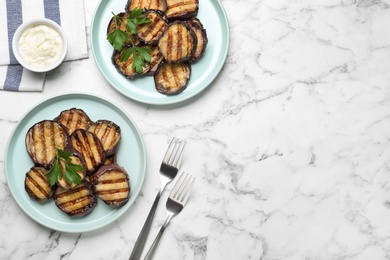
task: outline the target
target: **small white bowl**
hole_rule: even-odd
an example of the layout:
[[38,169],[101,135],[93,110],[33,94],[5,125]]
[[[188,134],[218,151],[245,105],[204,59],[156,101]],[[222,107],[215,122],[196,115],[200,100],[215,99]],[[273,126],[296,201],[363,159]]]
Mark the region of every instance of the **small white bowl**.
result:
[[[36,19],[25,22],[18,27],[13,37],[12,44],[13,52],[15,57],[20,64],[25,68],[31,71],[38,72],[47,72],[52,70],[56,68],[64,61],[67,51],[68,46],[67,43],[67,39],[65,34],[63,30],[58,24],[53,21],[49,19]],[[44,25],[50,28],[55,30],[60,36],[62,40],[62,50],[60,54],[49,64],[41,65],[37,65],[26,61],[21,54],[19,47],[19,41],[23,33],[27,30],[34,27],[40,25]]]

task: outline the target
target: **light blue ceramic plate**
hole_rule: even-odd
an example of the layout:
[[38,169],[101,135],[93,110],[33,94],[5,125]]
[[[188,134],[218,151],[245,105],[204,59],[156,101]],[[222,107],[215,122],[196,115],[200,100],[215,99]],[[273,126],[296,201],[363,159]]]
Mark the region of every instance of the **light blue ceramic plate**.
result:
[[106,39],[107,26],[112,16],[112,12],[116,13],[123,12],[127,1],[125,0],[114,0],[112,1],[102,0],[96,10],[92,22],[91,34],[92,50],[94,58],[100,70],[109,83],[117,90],[125,96],[143,103],[159,105],[163,105],[177,103],[188,99],[198,94],[210,85],[219,73],[223,66],[227,55],[229,44],[229,30],[228,21],[222,5],[218,0],[199,0],[199,11],[197,16],[203,24],[208,36],[208,44],[206,50],[201,59],[192,65],[192,74],[187,88],[181,93],[177,95],[171,96],[162,95],[155,90],[153,77],[142,77],[130,80],[118,73],[116,69],[112,64],[111,59],[113,48]]
[[[76,93],[71,93],[58,96],[48,99],[34,107],[23,117],[14,130],[9,140],[6,148],[5,163],[5,172],[9,188],[14,198],[23,211],[34,220],[42,225],[54,230],[65,232],[78,233],[95,230],[109,224],[114,221],[119,217],[133,204],[141,189],[144,179],[146,171],[146,152],[142,137],[134,121],[120,108],[106,99],[95,95]],[[124,167],[129,175],[131,186],[131,195],[129,201],[123,206],[119,208],[112,208],[108,206],[100,200],[92,213],[81,218],[71,218],[57,208],[52,200],[44,204],[31,200],[25,191],[24,186],[25,173],[34,165],[26,151],[25,144],[25,135],[29,128],[34,124],[45,119],[54,119],[61,111],[73,107],[81,108],[90,116],[91,120],[106,119],[113,121],[121,127],[121,133],[122,137],[120,146],[117,155],[118,164]]]

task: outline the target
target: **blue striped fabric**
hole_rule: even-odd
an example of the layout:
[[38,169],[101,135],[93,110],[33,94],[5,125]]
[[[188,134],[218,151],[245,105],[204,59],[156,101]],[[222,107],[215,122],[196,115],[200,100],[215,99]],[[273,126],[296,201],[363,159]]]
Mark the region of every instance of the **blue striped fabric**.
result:
[[[10,64],[7,69],[6,77],[4,83],[4,90],[14,91],[18,91],[21,81],[23,73],[23,67],[19,65],[13,53],[12,48],[12,39],[14,34],[16,30],[23,22],[22,17],[22,5],[21,0],[6,0],[7,16],[8,43],[9,48],[9,52]],[[44,10],[45,18],[51,19],[61,25],[60,11],[59,0],[44,0]]]
[[7,16],[8,41],[9,50],[10,58],[10,64],[16,64],[18,63],[14,56],[13,52],[12,51],[12,39],[14,34],[16,30],[22,23],[22,7],[21,0],[6,0]]
[[4,84],[4,90],[16,91],[18,90],[21,80],[23,70],[22,66],[18,64],[12,50],[12,39],[14,34],[16,30],[22,22],[22,11],[21,0],[6,0],[7,16],[8,43],[9,49],[10,66],[8,66],[7,71],[6,78]]
[[55,21],[57,24],[61,25],[60,11],[59,0],[44,0],[44,8],[45,18]]
[[6,80],[5,78],[4,86],[4,90],[13,91],[18,91],[20,85],[23,72],[23,67],[20,65],[9,65],[7,69]]

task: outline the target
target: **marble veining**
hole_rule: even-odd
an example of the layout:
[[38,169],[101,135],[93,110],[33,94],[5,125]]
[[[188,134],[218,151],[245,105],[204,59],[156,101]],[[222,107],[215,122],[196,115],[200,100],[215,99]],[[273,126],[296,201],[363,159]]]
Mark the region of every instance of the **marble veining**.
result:
[[[165,107],[141,104],[126,98],[109,86],[95,65],[91,52],[89,59],[68,62],[48,75],[43,93],[28,93],[0,92],[0,133],[0,259],[128,259],[139,232],[159,188],[158,168],[168,141],[174,136],[187,140],[182,169],[195,175],[197,179],[187,206],[170,224],[155,255],[155,259],[184,259],[189,260],[240,259],[314,259],[389,259],[390,255],[390,38],[390,0],[321,0],[317,1],[297,0],[221,0],[229,20],[230,36],[229,52],[223,69],[210,87],[196,97],[181,104]],[[71,234],[50,230],[36,223],[21,210],[12,197],[4,174],[4,158],[8,139],[13,129],[25,113],[38,102],[56,94],[81,90],[107,96],[114,100],[130,114],[142,132],[147,150],[147,174],[141,193],[132,207],[117,221],[99,230],[78,234]],[[164,192],[147,243],[148,247],[165,219],[165,201],[169,192]],[[92,16],[99,0],[85,1],[86,21],[89,33]]]

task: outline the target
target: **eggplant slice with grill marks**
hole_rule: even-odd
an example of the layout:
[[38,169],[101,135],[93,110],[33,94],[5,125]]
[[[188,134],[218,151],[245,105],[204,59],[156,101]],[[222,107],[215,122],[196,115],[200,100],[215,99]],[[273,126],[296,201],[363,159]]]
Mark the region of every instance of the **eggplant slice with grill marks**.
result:
[[165,13],[167,17],[169,20],[178,19],[187,19],[196,16],[198,12],[199,6],[199,1],[197,0],[166,0],[167,2],[167,9]]
[[190,77],[191,71],[191,67],[189,63],[170,63],[162,62],[156,72],[154,76],[155,86],[158,92],[167,95],[172,95],[177,94],[183,91],[186,87]]
[[162,12],[165,12],[167,9],[167,4],[166,0],[128,0],[128,1],[125,8],[126,11],[130,12],[135,8],[150,10],[158,10]]
[[47,168],[49,167],[52,160],[56,155],[56,149],[58,148],[63,150],[68,144],[69,135],[66,128],[61,124],[55,121],[51,120],[44,120],[35,124],[27,131],[25,140],[26,148],[28,153],[35,165],[40,166]]
[[86,215],[90,213],[95,207],[97,203],[97,199],[94,193],[92,184],[86,181],[82,181],[82,183],[78,185],[71,189],[65,189],[62,187],[58,187],[55,192],[53,197],[56,205],[59,209],[68,215],[72,217],[81,217]]
[[101,142],[103,146],[103,148],[107,156],[109,156],[115,154],[119,145],[121,138],[121,130],[119,126],[113,122],[108,120],[98,120],[91,125],[88,130],[93,133],[98,137]]
[[198,60],[201,57],[205,50],[207,45],[208,41],[207,33],[203,26],[203,25],[199,19],[195,17],[191,18],[192,19],[187,20],[187,22],[195,34],[197,39],[197,43],[196,48],[192,56],[189,60],[190,62],[194,62]]
[[[116,28],[124,32],[128,31],[128,23],[126,19],[115,20],[113,16],[110,21],[107,28],[107,35],[112,33]],[[132,34],[128,34],[129,38],[124,41],[124,46],[134,44],[135,46],[139,46],[141,43],[138,38],[134,35]],[[130,14],[125,12],[122,12],[117,14],[117,16],[121,18],[128,18]]]
[[94,173],[103,163],[105,159],[105,153],[101,142],[97,136],[93,133],[89,131],[83,129],[79,129],[75,131],[70,137],[70,141],[73,149],[77,151],[82,155],[85,162],[86,169],[87,171],[87,175]]
[[71,135],[75,130],[80,129],[86,129],[91,125],[92,121],[89,117],[82,109],[74,108],[69,108],[71,109],[63,110],[54,120],[60,123],[66,127],[68,131],[69,135]]
[[[82,166],[84,170],[80,171],[77,171],[78,175],[80,176],[81,180],[85,179],[86,175],[86,167],[84,159],[82,155],[78,152],[76,150],[66,149],[66,151],[71,152],[70,159],[70,163]],[[65,175],[66,171],[65,164],[63,160],[59,160],[60,165],[60,169],[62,173],[62,178],[57,180],[58,185],[64,188],[65,189],[69,189],[74,188],[77,184],[74,183],[70,184],[66,181]]]
[[157,45],[149,45],[151,46],[147,46],[151,49],[150,56],[151,56],[151,60],[149,63],[149,70],[147,73],[147,75],[154,75],[154,74],[157,69],[159,65],[164,59],[164,58],[160,52]]
[[115,163],[102,166],[96,173],[91,176],[91,181],[94,185],[94,190],[97,197],[104,201],[107,205],[114,206],[120,206],[127,202],[129,198],[130,194],[130,183],[128,175],[124,168]]
[[53,196],[54,190],[54,186],[52,187],[49,182],[46,175],[48,171],[48,170],[42,167],[38,167],[34,166],[26,173],[25,178],[25,189],[29,196],[34,200],[41,202],[49,200]]
[[192,56],[196,48],[196,43],[197,39],[195,34],[188,24],[184,22],[180,21],[175,21],[169,25],[162,36],[158,42],[158,47],[165,60],[169,62],[181,62],[189,60]]
[[150,23],[143,24],[137,27],[137,36],[140,40],[146,44],[156,44],[157,42],[161,37],[163,33],[168,25],[168,22],[166,18],[161,12],[153,10],[149,10],[144,13],[145,17],[149,19]]
[[135,69],[132,68],[133,59],[132,54],[127,60],[121,61],[121,57],[124,51],[130,47],[125,47],[119,52],[118,52],[114,50],[112,57],[112,62],[116,68],[119,73],[120,73],[127,78],[132,79],[136,77],[137,76],[145,74],[149,71],[150,65],[150,64],[146,62],[144,67],[142,73],[138,73]]
[[114,155],[106,156],[104,163],[103,161],[103,165],[111,164],[113,163],[117,163],[117,158],[116,154],[112,154]]

